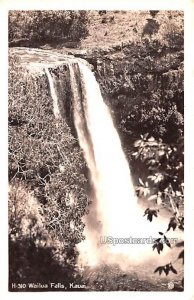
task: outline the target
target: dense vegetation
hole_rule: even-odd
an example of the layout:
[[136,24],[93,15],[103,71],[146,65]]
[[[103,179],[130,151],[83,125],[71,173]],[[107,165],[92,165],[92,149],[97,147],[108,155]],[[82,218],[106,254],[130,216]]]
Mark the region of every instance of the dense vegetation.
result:
[[[50,98],[48,83],[44,76],[34,77],[20,66],[18,61],[13,57],[10,61],[9,84],[10,88],[9,93],[9,179],[10,183],[9,226],[10,250],[12,254],[10,258],[10,273],[12,282],[23,282],[31,280],[41,281],[43,276],[35,266],[33,271],[26,256],[29,251],[31,255],[37,258],[37,251],[41,251],[45,258],[53,257],[67,266],[73,259],[75,263],[76,257],[74,246],[84,238],[82,234],[84,225],[80,219],[86,211],[88,200],[86,195],[87,187],[87,181],[85,175],[85,164],[77,141],[72,135],[69,128],[64,120],[60,120],[56,127],[56,120],[53,113],[52,102]],[[44,273],[48,265],[43,264]],[[46,248],[49,247],[48,253],[44,253]],[[19,79],[17,74],[24,74]],[[54,260],[53,265],[58,264]],[[23,266],[27,266],[26,270]]]
[[87,11],[52,11],[46,10],[48,11],[9,11],[9,41],[11,46],[29,46],[36,47],[46,43],[54,43],[64,41],[73,41],[79,42],[79,40],[87,35]]
[[140,29],[137,24],[132,27],[133,29],[137,27],[138,34],[132,39],[113,46],[113,49],[97,50],[97,54],[88,56],[95,68],[97,77],[105,97],[107,95],[107,103],[111,106],[116,123],[120,130],[121,135],[126,137],[124,144],[130,136],[136,138],[141,134],[149,133],[156,138],[162,138],[168,142],[174,142],[183,135],[184,94],[183,78],[184,58],[183,27],[183,16],[181,12],[170,12],[166,13],[158,12],[155,16],[151,15]]
[[[139,14],[135,11],[128,23],[129,13],[119,11],[115,12],[55,11],[12,11],[9,15],[9,37],[10,45],[16,45],[37,47],[44,44],[62,41],[73,41],[88,49],[83,57],[92,64],[106,102],[110,108],[116,125],[119,131],[125,152],[137,178],[136,185],[137,194],[149,203],[154,203],[154,208],[147,210],[145,215],[149,220],[156,216],[155,206],[162,205],[172,208],[172,217],[168,224],[172,228],[184,229],[183,208],[184,168],[183,125],[184,102],[183,75],[183,12],[146,12]],[[56,126],[47,80],[43,75],[35,76],[21,66],[18,57],[10,56],[9,88],[9,176],[10,186],[9,209],[10,268],[10,282],[53,281],[63,278],[68,282],[80,280],[77,270],[75,245],[83,239],[83,231],[84,225],[80,218],[88,211],[87,188],[87,168],[73,130],[68,110],[65,114],[65,119],[59,121]],[[68,79],[63,91],[67,91],[66,98],[69,106]],[[143,175],[137,172],[140,163]],[[83,56],[81,51],[77,51],[76,56]],[[155,247],[160,253],[160,242]],[[67,48],[59,51],[67,54]],[[120,30],[119,37],[115,34]],[[122,35],[122,42],[118,41]]]

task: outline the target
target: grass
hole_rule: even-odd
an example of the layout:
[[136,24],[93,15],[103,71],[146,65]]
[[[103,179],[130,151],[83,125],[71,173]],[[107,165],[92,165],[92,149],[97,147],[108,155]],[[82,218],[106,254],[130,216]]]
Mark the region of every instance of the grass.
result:
[[[131,42],[138,43],[136,42],[141,42],[142,37],[145,33],[145,29],[150,19],[152,20],[154,19],[160,26],[159,31],[155,33],[157,38],[164,42],[163,39],[165,31],[176,30],[177,28],[181,29],[183,26],[183,17],[182,12],[175,11],[169,12],[163,11],[159,11],[154,18],[151,16],[149,11],[143,11],[140,10],[136,11],[107,11],[107,13],[103,15],[99,15],[99,11],[91,11],[89,15],[88,36],[84,39],[82,39],[80,47],[84,49],[96,47],[107,47],[115,45],[120,43]],[[151,33],[151,27],[150,30]]]
[[[90,14],[89,35],[83,40],[82,39],[81,48],[88,48],[98,46],[98,47],[107,46],[111,46],[125,41],[138,39],[138,36],[141,36],[142,27],[146,24],[146,19],[149,15],[149,11],[136,12],[135,10],[132,14],[131,12],[119,11],[115,13],[111,11],[107,11],[106,15],[102,16],[99,15],[98,11],[92,11]],[[107,23],[102,23],[104,19]],[[114,20],[110,19],[114,17]]]
[[157,276],[150,271],[150,264],[147,269],[147,266],[130,267],[127,272],[122,271],[117,265],[108,266],[106,265],[102,265],[96,268],[85,268],[83,275],[83,281],[86,283],[88,290],[93,291],[169,291],[169,283],[173,281],[174,288],[173,286],[172,291],[182,291],[182,288],[180,284],[181,278],[180,274],[175,276],[169,277],[170,276],[164,277]]

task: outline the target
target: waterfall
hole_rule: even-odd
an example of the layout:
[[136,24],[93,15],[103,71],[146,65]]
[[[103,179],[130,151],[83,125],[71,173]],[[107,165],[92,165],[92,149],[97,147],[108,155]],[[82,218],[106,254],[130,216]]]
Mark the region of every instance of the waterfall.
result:
[[[86,239],[78,245],[80,263],[92,265],[96,265],[102,262],[109,263],[117,263],[123,268],[128,264],[137,264],[148,259],[158,258],[156,251],[152,251],[152,245],[148,243],[123,243],[115,245],[111,242],[112,238],[122,239],[137,238],[154,238],[158,237],[158,231],[165,231],[167,227],[167,223],[162,220],[155,220],[150,223],[143,216],[143,212],[137,202],[128,162],[123,151],[120,139],[116,129],[109,110],[104,101],[98,84],[94,75],[88,66],[78,61],[73,60],[68,62],[72,97],[74,121],[80,146],[82,148],[85,159],[90,172],[91,190],[90,195],[92,203],[89,207],[89,214],[84,217],[85,229],[84,234]],[[47,71],[51,92],[55,108],[57,102],[51,75]],[[161,256],[166,254],[165,249],[160,256],[161,262]]]
[[[115,128],[109,111],[103,100],[99,86],[96,81],[95,77],[88,67],[82,64],[78,64],[80,72],[81,86],[82,91],[81,96],[81,104],[77,101],[80,96],[76,87],[76,82],[72,67],[70,69],[72,86],[74,93],[74,100],[75,106],[74,110],[75,124],[79,138],[80,145],[84,151],[86,161],[89,167],[97,201],[98,213],[103,221],[102,229],[108,236],[116,232],[122,234],[123,230],[126,226],[126,220],[131,218],[131,222],[137,211],[137,202],[128,164],[122,149],[121,143],[117,132]],[[88,139],[83,129],[84,123],[87,130],[87,134],[91,139],[88,144]],[[83,110],[81,115],[79,106],[82,106]]]
[[45,71],[49,82],[51,94],[53,101],[53,111],[56,119],[59,119],[60,117],[60,112],[58,104],[58,99],[55,88],[56,85],[55,80],[51,75],[48,69],[49,68],[45,68]]

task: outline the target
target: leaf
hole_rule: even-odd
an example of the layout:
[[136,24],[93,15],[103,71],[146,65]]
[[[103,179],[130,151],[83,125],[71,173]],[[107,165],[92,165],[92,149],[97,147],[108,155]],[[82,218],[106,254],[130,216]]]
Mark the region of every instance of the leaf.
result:
[[137,179],[139,180],[139,182],[143,187],[144,185],[144,184],[141,178]]
[[172,227],[174,232],[174,230],[175,230],[177,226],[177,222],[175,217],[173,217],[169,220],[171,221],[169,222],[167,231],[169,231]]
[[141,145],[142,141],[143,140],[136,140],[134,143],[134,147],[139,147]]
[[141,196],[140,197],[143,195],[144,191],[144,187],[138,187],[136,188],[137,196]]
[[183,231],[184,229],[184,216],[183,218],[182,216],[178,218],[179,225],[178,228]]
[[153,218],[153,216],[157,217],[158,215],[157,214],[157,210],[155,210],[147,208],[144,213],[144,216],[147,215],[147,219],[151,222]]
[[182,216],[178,218],[179,225],[178,228],[183,231],[184,229],[184,216],[183,218]]
[[154,252],[155,248],[157,248],[157,243],[154,243],[152,247]]
[[154,252],[155,248],[157,248],[157,243],[154,243],[152,247]]
[[152,213],[148,213],[147,218],[150,222],[152,222],[153,216],[153,214]]
[[160,253],[163,249],[163,243],[159,242],[157,245],[157,250],[159,255]]
[[179,225],[178,228],[183,231],[184,231],[184,226],[183,225]]
[[160,276],[163,270],[166,275],[167,276],[171,270],[174,274],[177,274],[177,270],[173,267],[171,263],[168,264],[164,266],[160,266],[155,269],[154,272],[155,273],[159,272],[159,274]]
[[145,187],[143,193],[144,197],[145,197],[150,194],[150,189],[146,187],[146,189]]
[[184,217],[180,216],[178,219],[178,220],[180,224],[184,224]]
[[170,266],[170,270],[175,274],[177,274],[177,270],[171,265]]
[[166,245],[170,248],[171,248],[171,245],[169,241],[164,234],[164,241]]
[[145,140],[146,140],[149,134],[150,133],[146,133],[146,135],[145,133],[143,137],[141,134],[141,137]]
[[164,266],[163,269],[167,277],[168,273],[169,275],[170,268],[169,264],[168,264]]
[[155,175],[155,179],[154,182],[156,183],[160,182],[164,180],[164,175],[160,173],[158,173]]
[[154,270],[154,273],[160,272],[159,273],[160,276],[163,270],[163,266],[160,266],[158,267]]
[[153,208],[152,213],[157,219],[158,215],[158,211],[154,209]]
[[148,213],[150,210],[148,207],[144,212],[144,217],[147,213],[148,215]]
[[164,180],[164,175],[161,173],[156,173],[153,175],[148,176],[148,178],[154,182],[154,183],[158,183]]
[[156,243],[160,242],[161,238],[159,238],[155,240]]

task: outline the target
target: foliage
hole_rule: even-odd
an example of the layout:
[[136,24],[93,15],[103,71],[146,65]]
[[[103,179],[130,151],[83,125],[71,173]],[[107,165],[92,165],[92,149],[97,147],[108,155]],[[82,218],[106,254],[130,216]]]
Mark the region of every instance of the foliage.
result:
[[[54,255],[57,262],[53,264],[62,263],[67,265],[75,263],[76,256],[75,245],[84,239],[83,234],[84,225],[82,221],[82,217],[86,212],[88,201],[86,194],[87,184],[87,180],[84,174],[86,168],[84,160],[76,139],[71,133],[69,128],[64,119],[56,121],[53,112],[53,105],[49,90],[48,82],[45,76],[39,75],[35,77],[25,69],[24,70],[14,57],[10,57],[9,88],[9,181],[11,188],[9,207],[10,207],[10,242],[17,253],[18,259],[20,262],[20,271],[22,275],[18,277],[23,280],[28,269],[32,268],[30,273],[37,272],[35,265],[29,265],[29,261],[26,256],[30,246],[34,247],[34,256],[39,250],[43,256],[44,249],[50,258]],[[11,273],[20,272],[13,261]],[[18,74],[22,74],[22,76],[18,78]],[[55,250],[53,255],[53,246]],[[24,264],[23,258],[26,259]]]
[[183,11],[169,10],[162,10],[155,12],[156,11],[140,10],[125,10],[121,11],[111,10],[101,11],[91,10],[90,14],[89,35],[82,42],[82,48],[97,47],[104,47],[102,48],[112,47],[119,44],[124,44],[128,42],[138,44],[138,42],[145,38],[149,38],[151,42],[153,40],[159,40],[161,44],[170,47],[177,47],[177,42],[181,44],[183,39]]
[[[154,135],[157,139],[162,137],[165,142],[173,142],[183,135],[184,94],[183,75],[184,45],[183,40],[184,36],[183,27],[183,16],[182,12],[172,11],[164,13],[160,12],[155,15],[155,19],[159,25],[157,33],[151,34],[146,34],[139,39],[133,41],[129,40],[114,48],[114,50],[107,52],[105,56],[98,55],[96,70],[97,77],[108,104],[111,108],[116,123],[126,144],[129,139],[129,135],[135,139],[141,134],[149,133],[150,135]],[[140,37],[140,31],[136,36]],[[153,18],[148,20],[154,20]]]
[[158,214],[158,210],[154,209],[147,208],[144,213],[144,216],[147,215],[147,218],[151,223],[154,215],[156,218],[158,216],[157,212]]
[[64,38],[65,40],[78,41],[82,38],[87,35],[87,11],[74,11],[68,10],[64,11],[62,10],[54,11],[50,10],[44,11],[43,10],[37,11],[9,11],[9,41],[15,41],[25,39],[29,40],[31,46],[38,44],[43,44],[45,43],[59,41]]
[[[141,135],[141,138],[135,141],[134,146],[136,150],[133,154],[134,158],[144,163],[149,170],[149,174],[145,182],[139,177],[139,185],[137,188],[138,197],[144,197],[155,208],[147,208],[144,214],[151,223],[153,216],[158,217],[159,210],[163,207],[171,207],[172,211],[172,217],[170,218],[166,233],[172,228],[173,230],[177,229],[184,231],[183,201],[184,193],[184,153],[183,138],[179,139],[176,144],[167,144],[163,142],[161,138],[157,140],[153,137],[149,137],[149,134]],[[184,250],[182,250],[175,261],[163,266],[157,267],[154,272],[161,274],[163,271],[167,276],[170,271],[176,274],[177,272],[173,265],[178,259],[183,259],[184,263]],[[159,255],[164,248],[164,244],[171,248],[170,242],[163,231],[158,233],[163,237],[156,239],[153,245],[153,250],[157,250]],[[183,241],[177,243],[176,247],[183,247],[184,245]]]
[[147,188],[147,194],[149,194],[148,189],[148,182],[154,193],[155,194],[150,196],[149,200],[155,200],[160,203],[162,202],[171,204],[172,200],[175,204],[174,209],[183,203],[184,173],[184,159],[183,138],[180,138],[177,142],[177,144],[172,144],[170,145],[163,142],[162,139],[157,140],[153,137],[149,137],[147,133],[146,135],[141,135],[141,139],[135,141],[134,145],[137,151],[133,152],[133,156],[141,161],[145,163],[149,171],[148,181],[144,184],[142,180],[141,181],[142,190],[138,189],[140,196],[143,192],[145,196],[145,188]]
[[[137,71],[137,73],[130,74],[131,63],[127,62],[125,66],[120,62],[111,62],[108,73],[105,80],[103,72],[99,80],[102,85],[104,93],[111,97],[111,103],[107,103],[112,107],[114,117],[123,136],[124,135],[129,135],[135,138],[140,134],[149,132],[150,134],[155,136],[156,138],[163,137],[163,139],[168,140],[170,132],[170,141],[176,141],[179,137],[183,135],[183,115],[184,111],[183,86],[183,70],[179,66],[177,70],[169,71],[163,73],[159,70],[154,72],[150,70],[143,72]],[[156,66],[157,61],[152,56],[153,64]],[[115,74],[110,74],[111,66],[111,64]],[[139,65],[139,59],[135,62]]]
[[176,48],[178,44],[179,45],[183,45],[184,41],[183,39],[184,37],[184,31],[183,12],[181,11],[169,11],[162,16],[159,13],[157,19],[160,24],[160,28],[155,37],[159,40],[162,45],[164,45]]
[[38,282],[42,284],[48,284],[52,282],[62,282],[68,289],[70,281],[76,282],[80,284],[81,280],[78,269],[76,266],[77,253],[71,244],[62,243],[56,235],[54,240],[52,232],[49,227],[45,228],[49,217],[45,213],[44,207],[35,197],[33,191],[30,191],[27,185],[16,178],[10,186],[9,195],[9,279],[9,290],[15,290],[11,283],[19,283],[26,284],[26,288],[21,290],[34,291],[28,287],[28,283],[33,282]]
[[163,271],[166,275],[168,275],[170,271],[176,274],[177,274],[177,271],[176,270],[170,262],[169,264],[168,264],[164,266],[157,267],[154,272],[154,273],[159,272],[159,274],[160,276]]

